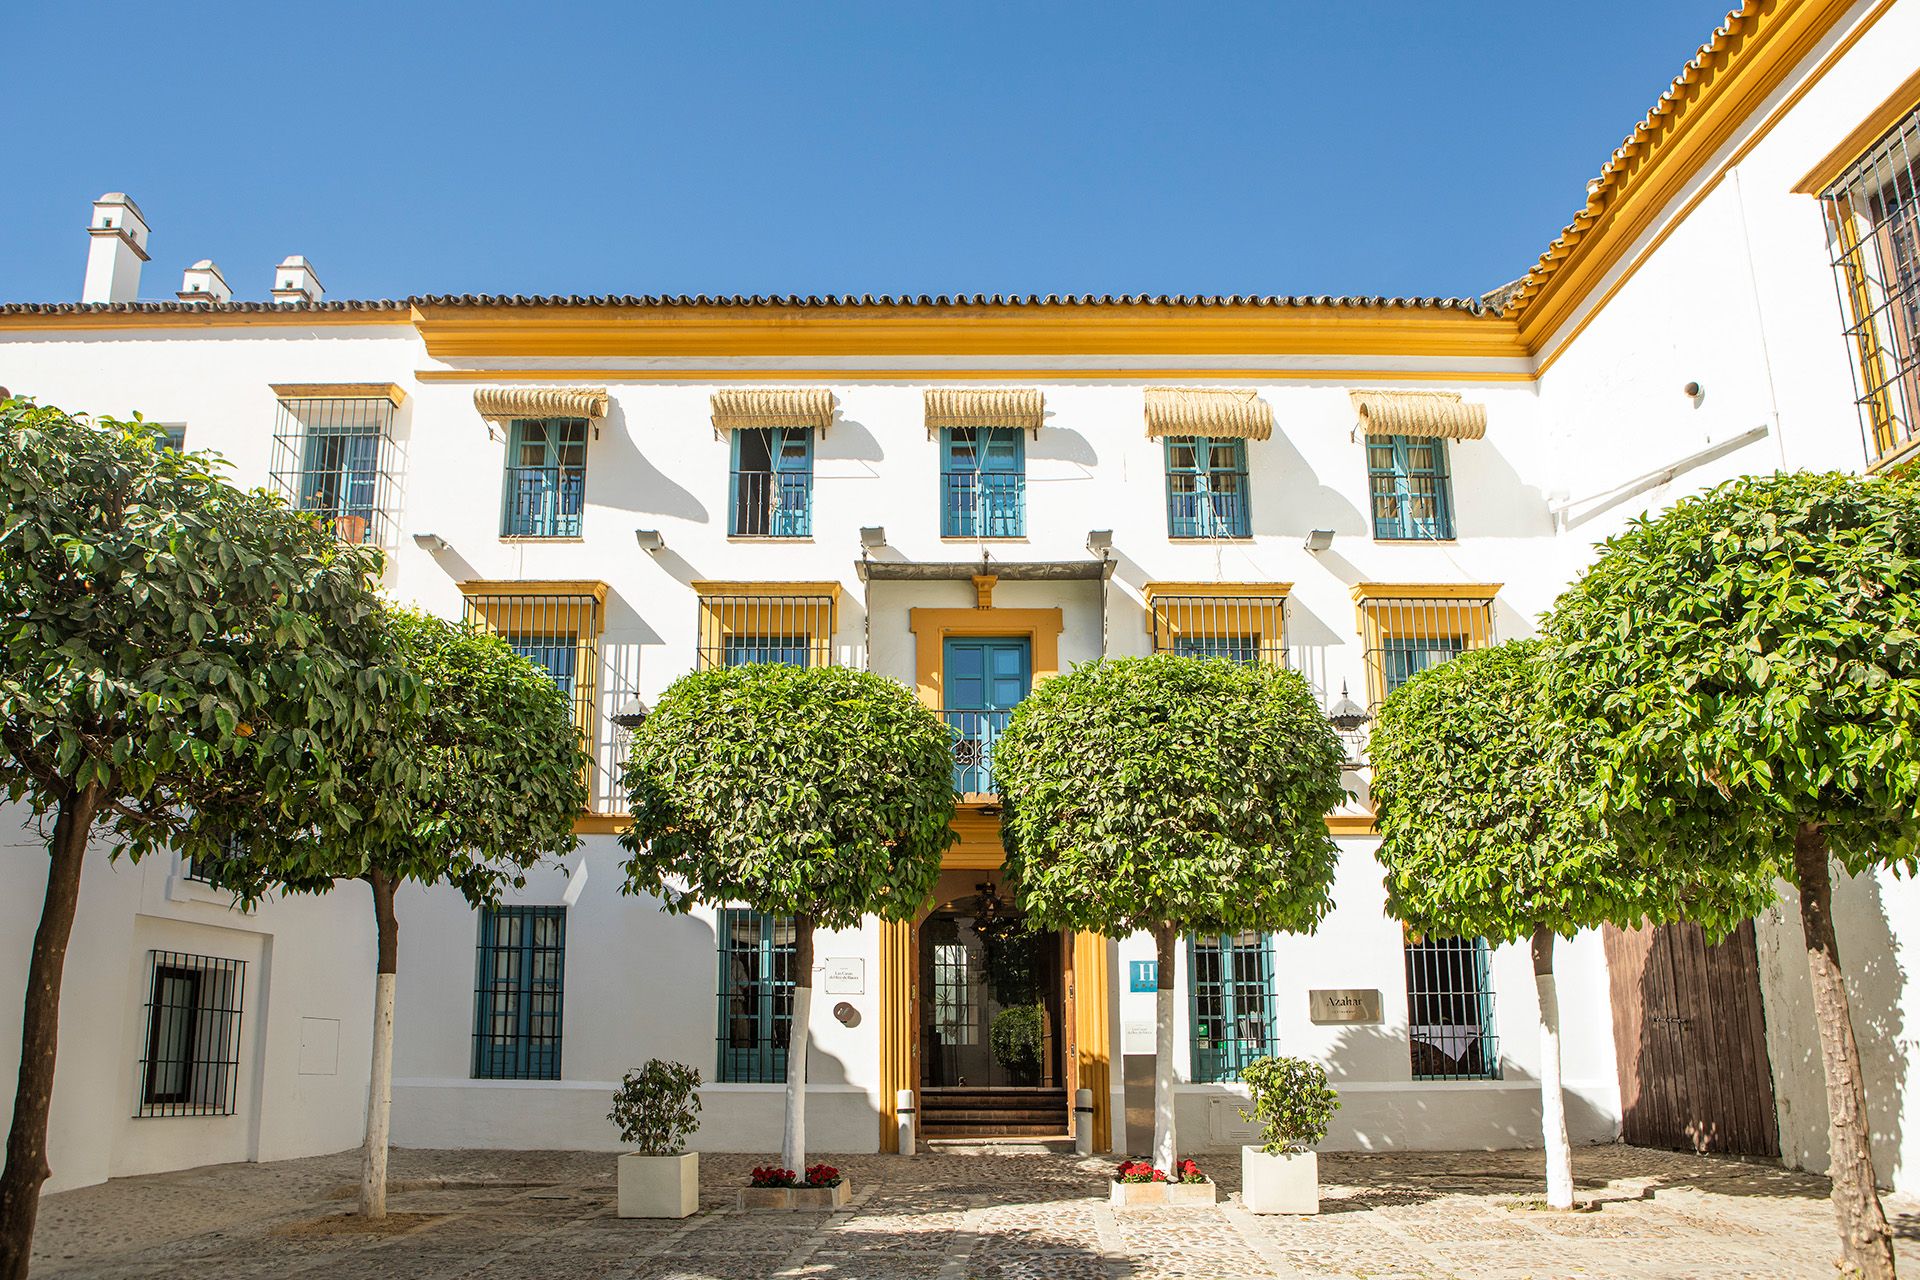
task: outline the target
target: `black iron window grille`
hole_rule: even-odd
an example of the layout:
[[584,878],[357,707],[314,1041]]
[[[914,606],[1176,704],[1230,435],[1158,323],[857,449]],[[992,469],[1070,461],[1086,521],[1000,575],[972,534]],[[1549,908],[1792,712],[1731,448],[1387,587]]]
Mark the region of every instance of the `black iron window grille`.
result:
[[1154,593],[1149,602],[1154,651],[1204,658],[1222,658],[1238,663],[1288,665],[1285,641],[1285,596],[1221,595],[1166,595]]
[[1405,947],[1405,958],[1411,1067],[1415,1080],[1500,1079],[1501,1072],[1487,944],[1484,938],[1410,938]]
[[786,1079],[788,1045],[792,1027],[796,931],[791,917],[775,917],[744,909],[721,909],[718,919],[718,1078],[725,1083],[777,1083]]
[[1371,598],[1362,603],[1361,612],[1371,710],[1376,714],[1385,697],[1420,672],[1444,662],[1465,651],[1497,643],[1491,598],[1476,598]]
[[474,1034],[473,1076],[484,1079],[560,1079],[565,956],[566,908],[541,906],[498,906],[485,908],[480,913]]
[[138,1117],[233,1115],[237,1106],[245,961],[169,951],[149,951],[144,1057],[138,1062]]
[[514,651],[540,665],[570,700],[581,743],[591,762],[588,778],[590,797],[603,798],[618,793],[612,741],[597,721],[602,602],[593,594],[561,594],[478,591],[465,597],[466,624],[498,634]]
[[771,662],[810,666],[830,666],[835,604],[833,596],[821,594],[703,594],[700,599],[699,669],[707,670],[755,662]]
[[1870,150],[1822,193],[1856,388],[1856,399],[1868,462],[1885,462],[1920,447],[1920,109],[1915,110],[1886,133]]
[[309,512],[327,523],[344,542],[390,546],[396,493],[392,433],[393,401],[380,396],[337,398],[281,398],[274,436],[272,477],[281,494],[298,510]]
[[1231,935],[1205,935],[1189,939],[1191,1011],[1191,1069],[1194,1082],[1237,1081],[1241,1069],[1254,1059],[1272,1054],[1278,1041],[1274,986],[1274,959],[1270,936],[1255,932],[1243,932]]

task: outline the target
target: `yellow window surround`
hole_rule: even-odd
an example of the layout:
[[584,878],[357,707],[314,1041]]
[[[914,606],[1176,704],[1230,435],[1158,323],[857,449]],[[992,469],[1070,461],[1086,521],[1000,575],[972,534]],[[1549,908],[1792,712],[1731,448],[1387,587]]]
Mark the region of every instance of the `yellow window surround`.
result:
[[364,383],[326,383],[296,384],[290,383],[270,384],[270,388],[278,399],[285,401],[344,399],[384,399],[397,409],[405,399],[405,393],[398,385],[385,382]]
[[1496,640],[1492,605],[1502,584],[1492,583],[1452,584],[1362,583],[1353,586],[1357,628],[1362,639],[1370,701],[1376,707],[1386,699],[1386,653],[1390,642],[1430,642],[1437,648],[1459,650],[1483,648]]
[[1285,610],[1292,583],[1150,582],[1142,589],[1146,607],[1145,624],[1156,653],[1174,651],[1181,639],[1243,640],[1253,643],[1260,661],[1285,662]]
[[810,666],[830,665],[841,590],[839,582],[729,582],[698,580],[691,583],[699,598],[698,666],[703,670],[723,666],[729,639],[804,641]]

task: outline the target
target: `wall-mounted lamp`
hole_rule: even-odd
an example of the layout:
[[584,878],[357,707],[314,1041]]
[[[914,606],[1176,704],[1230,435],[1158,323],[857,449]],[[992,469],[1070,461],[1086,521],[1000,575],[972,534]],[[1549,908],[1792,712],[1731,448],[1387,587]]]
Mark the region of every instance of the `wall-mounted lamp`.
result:
[[1088,531],[1085,545],[1089,553],[1101,558],[1106,558],[1111,552],[1113,545],[1113,531],[1109,529],[1097,529]]
[[415,533],[412,538],[420,548],[430,554],[437,554],[447,551],[450,545],[442,536],[432,533]]
[[624,729],[631,730],[638,727],[645,722],[649,713],[648,709],[638,698],[628,699],[624,710],[610,716],[611,723]]
[[1335,535],[1334,530],[1322,529],[1310,530],[1304,541],[1304,548],[1315,553],[1326,551],[1332,546]]
[[635,529],[635,535],[636,541],[640,548],[652,554],[658,554],[666,549],[666,543],[663,536],[659,531],[650,529]]
[[860,527],[860,541],[863,548],[869,550],[880,548],[886,545],[886,532],[883,526]]

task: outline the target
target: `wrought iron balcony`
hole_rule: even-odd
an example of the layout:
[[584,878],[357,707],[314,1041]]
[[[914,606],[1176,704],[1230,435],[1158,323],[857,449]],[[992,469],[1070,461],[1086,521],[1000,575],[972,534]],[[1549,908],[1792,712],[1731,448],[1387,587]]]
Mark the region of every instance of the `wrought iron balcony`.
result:
[[812,471],[772,471],[736,468],[731,474],[732,510],[730,534],[743,537],[811,537]]
[[962,795],[982,795],[996,793],[992,767],[993,746],[1007,727],[1012,713],[1008,710],[946,709],[942,713],[952,734],[953,784],[955,792]]
[[942,477],[942,535],[950,537],[1021,537],[1025,535],[1025,474],[1016,473],[966,472],[949,473]]
[[511,466],[506,469],[506,493],[501,535],[511,537],[578,537],[581,533],[585,475],[584,466]]

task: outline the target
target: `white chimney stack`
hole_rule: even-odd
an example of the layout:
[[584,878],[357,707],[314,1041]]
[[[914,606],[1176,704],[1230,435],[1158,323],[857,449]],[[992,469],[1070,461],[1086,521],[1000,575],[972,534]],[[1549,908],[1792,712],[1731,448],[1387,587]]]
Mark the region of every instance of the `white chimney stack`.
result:
[[271,296],[278,304],[318,303],[324,296],[324,290],[310,264],[303,256],[291,255],[281,261],[276,268]]
[[90,245],[82,296],[82,303],[122,303],[137,301],[142,264],[148,260],[147,246],[149,229],[137,205],[124,193],[110,192],[95,200],[89,229]]
[[211,259],[201,259],[184,271],[181,287],[176,296],[180,301],[204,305],[229,302],[231,298],[231,290],[216,264]]

